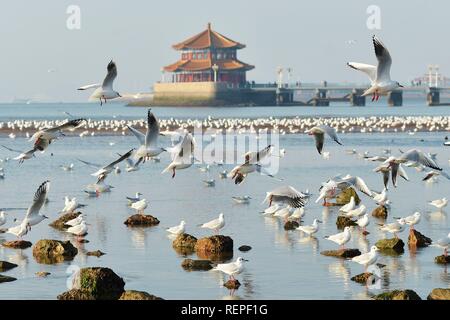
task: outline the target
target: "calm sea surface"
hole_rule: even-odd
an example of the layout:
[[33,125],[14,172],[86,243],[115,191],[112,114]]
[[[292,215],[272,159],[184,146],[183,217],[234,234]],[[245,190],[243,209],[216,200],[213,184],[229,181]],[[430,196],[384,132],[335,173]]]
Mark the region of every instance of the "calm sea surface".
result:
[[[450,287],[450,276],[446,268],[434,263],[434,257],[441,254],[441,250],[431,247],[413,251],[407,248],[403,254],[396,256],[381,255],[379,262],[384,264],[380,288],[369,289],[349,279],[363,271],[363,267],[350,261],[322,256],[319,251],[338,248],[323,236],[336,233],[337,208],[324,208],[314,202],[321,182],[339,173],[362,176],[373,190],[382,191],[382,178],[371,171],[378,163],[370,163],[345,153],[347,148],[378,155],[387,146],[396,154],[398,149],[419,148],[425,151],[438,153],[438,162],[449,171],[450,148],[442,146],[445,133],[389,134],[342,134],[343,148],[326,140],[325,149],[331,153],[328,161],[319,156],[310,137],[305,135],[286,135],[280,137],[279,146],[286,149],[286,156],[280,160],[279,176],[283,182],[258,175],[250,175],[242,185],[236,186],[229,180],[219,180],[217,167],[212,168],[209,177],[217,179],[215,188],[206,188],[202,182],[209,175],[199,171],[197,165],[178,172],[175,179],[160,173],[170,160],[167,154],[162,155],[160,163],[145,163],[139,171],[108,176],[107,182],[115,187],[112,191],[97,198],[88,198],[83,191],[86,185],[95,181],[90,175],[94,170],[76,161],[77,157],[93,162],[106,163],[115,159],[116,153],[127,151],[138,142],[133,136],[67,137],[52,144],[47,152],[20,165],[15,160],[0,164],[5,169],[5,179],[0,181],[0,207],[28,207],[39,184],[48,179],[52,182],[49,197],[50,201],[41,211],[54,220],[62,208],[64,195],[75,196],[88,206],[83,211],[91,225],[87,238],[90,242],[79,246],[79,253],[73,261],[50,265],[38,264],[32,254],[32,249],[17,250],[0,247],[0,259],[15,263],[20,266],[2,274],[15,277],[17,281],[0,284],[0,299],[55,299],[58,294],[67,290],[68,267],[107,266],[125,279],[127,289],[143,290],[167,299],[366,299],[371,295],[394,289],[414,289],[423,299],[434,287]],[[245,271],[237,277],[243,285],[230,297],[229,291],[222,286],[225,277],[217,272],[185,272],[180,265],[184,257],[175,252],[165,230],[183,219],[187,222],[187,232],[198,238],[212,234],[195,226],[216,217],[221,211],[225,214],[226,225],[221,233],[234,239],[234,258],[242,256],[249,260]],[[298,107],[292,108],[152,108],[158,117],[193,118],[212,117],[239,117],[331,115],[350,116],[381,115],[450,115],[450,108],[433,108],[412,105],[399,108],[390,108],[385,106],[313,108]],[[442,179],[432,185],[421,181],[424,174],[408,167],[409,182],[401,180],[398,187],[389,191],[392,209],[388,222],[395,216],[404,216],[420,210],[424,217],[416,229],[435,240],[448,234],[450,225],[447,213],[434,210],[426,201],[450,196],[450,181]],[[314,195],[306,209],[305,224],[310,224],[315,217],[325,222],[314,239],[305,238],[299,231],[285,231],[281,221],[259,215],[266,205],[261,204],[266,192],[282,184],[289,184],[300,190],[309,189]],[[0,121],[15,119],[64,119],[64,111],[77,116],[96,118],[144,118],[146,109],[109,104],[101,109],[97,104],[5,105],[0,105]],[[124,199],[138,191],[151,203],[145,212],[156,216],[161,222],[159,226],[146,228],[128,228],[122,223],[133,213]],[[379,239],[390,236],[377,231],[377,220],[371,218],[368,237],[362,237],[356,229],[348,246],[365,251]],[[34,243],[42,238],[73,240],[71,235],[52,229],[46,222],[35,226],[25,239]],[[11,139],[3,135],[0,139],[0,144],[26,149],[30,143],[24,138]],[[251,195],[252,201],[247,205],[235,205],[230,198],[236,195]],[[107,254],[99,258],[86,256],[86,252],[99,249]],[[372,211],[376,206],[370,198],[361,195],[362,202]],[[8,227],[14,217],[21,219],[25,211],[10,211]],[[75,163],[74,172],[64,172],[59,165]],[[236,249],[244,243],[253,247],[251,251],[243,254]],[[35,274],[38,270],[52,273],[46,278],[39,278]],[[0,233],[0,242],[14,239],[12,235]],[[12,154],[0,148],[0,159]],[[408,234],[406,230],[399,236],[406,242]],[[169,141],[162,138],[159,144],[168,145]]]

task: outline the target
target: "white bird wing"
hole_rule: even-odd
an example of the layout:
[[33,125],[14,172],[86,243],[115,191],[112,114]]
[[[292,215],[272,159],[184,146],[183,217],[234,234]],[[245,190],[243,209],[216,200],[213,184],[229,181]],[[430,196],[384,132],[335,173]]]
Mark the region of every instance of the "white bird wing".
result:
[[436,170],[442,171],[442,168],[439,167],[436,162],[429,157],[424,153],[421,151],[414,149],[412,149],[408,151],[404,153],[403,153],[400,159],[402,159],[418,163]]
[[95,84],[91,84],[83,86],[78,88],[77,90],[85,90],[93,88],[97,88],[101,87],[101,84],[97,83]]
[[108,65],[107,68],[107,72],[108,72],[103,82],[102,87],[104,89],[108,89],[112,90],[113,86],[113,82],[114,80],[117,76],[117,68],[115,63],[111,60]]
[[245,159],[245,163],[257,163],[261,161],[263,159],[268,156],[272,153],[273,146],[272,145],[268,145],[268,146],[261,150],[257,152],[248,152],[244,155]]
[[102,165],[86,161],[82,160],[78,158],[77,159],[77,160],[87,165],[98,169],[98,168],[102,168]]
[[340,187],[345,186],[352,185],[362,192],[369,196],[372,196],[372,192],[368,187],[362,178],[361,178],[357,176],[353,177],[350,177],[345,179],[344,178],[342,182],[338,182],[338,186]]
[[35,194],[34,197],[32,205],[28,208],[25,219],[29,218],[32,216],[37,215],[45,202],[46,197],[49,189],[50,183],[49,181],[45,181],[40,185]]
[[3,145],[1,145],[2,147],[12,152],[20,153],[20,154],[24,152],[16,149],[14,149],[10,148]]
[[272,201],[277,202],[282,202],[286,203],[295,208],[304,206],[306,202],[308,197],[307,197],[302,193],[298,191],[291,186],[281,186],[268,193],[268,197],[272,196]]
[[152,113],[149,108],[148,113],[147,120],[148,126],[147,131],[145,137],[145,144],[147,147],[152,146],[156,146],[157,138],[158,140],[159,132],[160,130],[158,121],[153,113]]
[[192,135],[189,133],[184,136],[184,137],[182,141],[179,145],[178,153],[174,156],[174,161],[190,161],[194,150],[194,143]]
[[340,145],[342,145],[342,143],[337,135],[336,129],[333,128],[329,126],[323,125],[324,126],[319,126],[330,138]]
[[49,132],[55,132],[67,129],[74,129],[78,127],[82,122],[86,121],[86,119],[80,118],[81,119],[76,119],[70,120],[66,122],[61,125],[46,129],[44,129],[44,131]]
[[135,149],[132,149],[128,151],[128,152],[121,156],[116,160],[112,162],[103,168],[104,169],[108,170],[109,169],[113,169],[115,165],[121,162],[129,157],[130,157],[134,150]]
[[398,168],[398,173],[400,176],[401,177],[406,180],[409,181],[409,178],[406,172],[401,164],[400,164]]
[[373,36],[373,43],[376,57],[378,61],[376,81],[380,82],[383,81],[390,81],[390,71],[392,60],[389,52],[383,43],[375,36]]
[[146,136],[142,133],[133,127],[127,125],[127,128],[133,133],[140,143],[142,145],[146,144],[145,143]]
[[354,62],[348,62],[347,65],[352,68],[356,70],[358,70],[365,73],[370,79],[372,83],[376,80],[377,74],[377,67],[372,65],[362,63]]
[[219,225],[219,222],[220,224],[219,218],[217,218],[215,219],[210,221],[203,224],[202,227],[205,228],[217,228],[215,227]]

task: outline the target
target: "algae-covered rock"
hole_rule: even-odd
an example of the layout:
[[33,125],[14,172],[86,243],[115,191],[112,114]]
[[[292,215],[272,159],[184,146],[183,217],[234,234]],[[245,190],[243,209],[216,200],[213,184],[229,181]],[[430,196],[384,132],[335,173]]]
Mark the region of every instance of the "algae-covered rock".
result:
[[188,259],[184,259],[182,262],[181,266],[186,270],[192,271],[198,270],[202,270],[206,271],[212,269],[211,261],[207,260],[198,260]]
[[393,238],[389,239],[382,239],[376,242],[375,245],[377,247],[382,251],[385,250],[392,250],[397,253],[403,253],[404,251],[404,243],[401,239],[397,238]]
[[239,247],[238,250],[244,252],[250,251],[252,248],[252,247],[247,245],[243,245]]
[[423,300],[417,294],[417,293],[412,290],[407,289],[405,290],[396,290],[390,291],[374,296],[375,301],[376,300]]
[[338,216],[336,221],[336,225],[338,229],[343,229],[347,226],[357,226],[357,223],[351,219],[347,217],[343,216]]
[[8,271],[9,270],[14,268],[18,266],[17,264],[12,263],[5,261],[0,261],[0,272]]
[[296,221],[287,221],[284,225],[284,229],[287,230],[294,230],[299,227],[299,223]]
[[353,258],[353,257],[361,255],[361,253],[359,249],[341,249],[337,250],[328,250],[320,252],[322,255],[329,256],[337,257],[342,258]]
[[80,212],[71,212],[73,213],[68,213],[61,216],[56,220],[48,225],[56,229],[64,231],[65,230],[71,226],[64,224],[71,220],[76,218],[82,213]]
[[199,239],[196,243],[195,248],[196,252],[216,253],[233,252],[233,240],[229,236],[219,235],[207,237]]
[[435,263],[442,264],[449,264],[450,262],[450,256],[441,255],[436,257],[435,258]]
[[378,218],[386,219],[388,216],[388,211],[386,207],[386,206],[381,205],[377,207],[372,211],[372,216]]
[[436,288],[431,291],[431,292],[427,297],[428,300],[450,300],[450,289],[446,288]]
[[123,223],[129,226],[151,226],[158,225],[160,222],[157,218],[150,215],[135,214],[131,216]]
[[16,278],[8,276],[5,276],[0,274],[0,283],[7,282],[11,282],[17,280]]
[[86,290],[76,289],[72,289],[70,290],[65,292],[57,296],[58,301],[59,300],[96,300],[95,296],[90,293],[90,292]]
[[429,238],[425,236],[416,230],[415,229],[411,229],[408,238],[408,245],[410,246],[421,247],[425,247],[429,246],[432,242],[433,241]]
[[172,244],[173,247],[179,254],[186,255],[192,254],[195,250],[195,246],[197,242],[197,238],[191,235],[184,233],[179,235],[178,235]]
[[372,281],[370,280],[374,279],[374,275],[372,273],[368,272],[363,272],[365,273],[362,273],[352,277],[351,280],[356,282],[359,283],[363,284],[372,283]]
[[49,264],[57,263],[73,259],[79,251],[74,247],[70,241],[62,241],[56,240],[42,239],[35,244],[33,248],[33,255],[38,263]]
[[24,249],[28,248],[32,246],[32,243],[28,241],[22,240],[16,240],[12,241],[7,241],[2,243],[2,246],[9,248],[18,249]]
[[39,271],[35,273],[38,277],[46,277],[51,274],[51,273],[43,271]]
[[78,289],[88,291],[96,300],[118,300],[124,291],[125,282],[112,270],[108,268],[98,267],[92,267],[90,268],[83,268],[74,276],[73,289]]
[[241,284],[240,283],[237,279],[232,279],[228,280],[225,284],[224,282],[224,285],[227,289],[234,290],[239,288]]
[[154,295],[152,295],[146,292],[142,291],[130,290],[126,290],[128,291],[124,291],[120,297],[119,300],[163,300],[163,299]]
[[336,204],[339,205],[344,205],[350,202],[352,196],[353,198],[354,196],[355,204],[358,205],[359,205],[361,201],[358,195],[354,189],[350,187],[344,190],[336,196]]
[[105,253],[99,250],[95,250],[97,251],[89,251],[85,254],[88,256],[94,256],[99,257],[103,255],[105,255]]

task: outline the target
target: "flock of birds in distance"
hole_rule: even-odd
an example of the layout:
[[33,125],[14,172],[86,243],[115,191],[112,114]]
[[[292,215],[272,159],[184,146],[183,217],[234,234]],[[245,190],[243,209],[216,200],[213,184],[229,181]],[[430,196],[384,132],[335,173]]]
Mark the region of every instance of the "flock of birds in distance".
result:
[[[174,179],[177,171],[189,168],[198,160],[194,157],[195,140],[191,133],[161,132],[158,120],[149,108],[147,118],[147,129],[145,134],[129,125],[128,130],[138,139],[138,146],[118,156],[117,160],[105,165],[77,159],[96,170],[92,175],[97,179],[95,183],[88,185],[85,191],[89,196],[97,196],[104,192],[108,192],[113,188],[104,181],[110,173],[121,171],[117,164],[127,161],[127,171],[134,171],[149,160],[159,160],[158,156],[165,151],[171,154],[171,161],[162,173],[170,172]],[[416,149],[411,149],[396,156],[392,155],[390,150],[385,150],[383,155],[376,156],[364,155],[364,159],[382,163],[373,170],[382,175],[384,188],[380,193],[371,190],[360,176],[338,175],[322,183],[316,203],[323,201],[323,205],[328,205],[327,200],[337,197],[343,190],[352,187],[370,197],[379,205],[389,206],[388,191],[390,178],[393,186],[397,188],[397,178],[409,179],[404,167],[411,167],[421,171],[425,168],[430,168],[423,180],[433,180],[440,176],[450,179],[449,175],[437,164],[436,154],[429,154]],[[363,95],[372,95],[372,100],[378,100],[379,96],[403,86],[390,78],[391,57],[387,49],[375,35],[372,41],[378,62],[377,66],[349,61],[348,66],[367,74],[371,82],[371,87],[365,91]],[[285,185],[268,192],[264,201],[269,204],[262,214],[281,218],[285,220],[301,220],[305,215],[304,208],[312,195],[307,191],[301,192],[291,186]],[[8,150],[19,154],[15,159],[21,163],[34,157],[36,152],[45,152],[53,141],[64,137],[66,131],[72,131],[81,126],[87,119],[71,119],[59,126],[42,128],[31,136],[32,148],[25,152],[4,146]],[[272,156],[284,156],[283,148],[278,155],[273,155],[273,144],[263,149],[249,152],[244,155],[245,161],[235,167],[229,172],[225,170],[220,173],[221,178],[231,177],[235,184],[240,184],[252,173],[257,172],[276,179],[274,176],[264,171],[263,160]],[[22,221],[14,221],[17,225],[8,228],[4,231],[21,239],[30,231],[32,227],[49,218],[39,212],[47,199],[50,182],[45,180],[37,189],[31,205]],[[96,89],[91,97],[99,99],[101,104],[121,96],[118,92],[113,90],[113,82],[117,75],[117,68],[112,60],[107,67],[107,75],[102,84],[93,84],[80,87],[79,90]],[[365,205],[356,205],[355,198],[351,197],[350,201],[339,209],[340,214],[354,220],[363,232],[370,221]],[[326,136],[338,144],[342,145],[335,129],[329,126],[324,125],[311,128],[305,132],[314,137],[317,150],[321,155]],[[409,225],[412,228],[421,221],[421,215],[418,211],[410,216],[399,218],[393,222],[379,225],[382,231],[392,233],[395,237]],[[70,226],[66,231],[76,236],[78,240],[88,233],[88,223],[84,220],[85,214],[65,223]],[[218,264],[215,268],[229,275],[231,279],[244,270],[245,259],[238,257],[235,262]],[[376,262],[379,249],[373,245],[369,251],[351,259],[367,268]],[[344,231],[325,238],[344,248],[351,238],[352,227],[345,227]],[[127,197],[130,206],[141,215],[148,205],[147,199],[141,199],[142,193],[136,193],[135,197]],[[225,226],[225,218],[222,212],[218,218],[199,226],[217,232]],[[319,231],[320,219],[314,219],[311,225],[301,225],[296,229],[311,237]],[[64,207],[61,213],[71,213],[85,206],[73,198],[66,197]],[[158,135],[177,135],[181,138],[170,147],[162,147],[158,145]],[[450,241],[450,233],[445,237],[431,244],[443,249],[446,257]],[[166,229],[170,234],[179,235],[185,232],[185,221],[181,221],[179,225]],[[449,203],[444,197],[428,203],[441,210]],[[251,196],[232,197],[237,203],[249,203]],[[7,222],[6,211],[0,211],[0,226]],[[62,168],[67,171],[74,169],[72,164]],[[214,180],[206,180],[206,185],[213,185]],[[355,154],[357,150],[346,150],[350,154]],[[204,170],[210,170],[208,165]]]

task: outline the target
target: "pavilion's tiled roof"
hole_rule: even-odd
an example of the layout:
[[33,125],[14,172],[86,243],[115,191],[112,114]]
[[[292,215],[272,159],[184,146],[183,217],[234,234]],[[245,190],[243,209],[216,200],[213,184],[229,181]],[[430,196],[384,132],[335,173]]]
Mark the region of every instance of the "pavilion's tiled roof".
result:
[[177,50],[190,49],[204,49],[213,47],[216,48],[231,48],[240,49],[245,47],[245,45],[230,39],[219,33],[211,29],[211,25],[208,23],[207,29],[192,37],[184,41],[177,44],[173,45],[173,48]]
[[254,66],[241,62],[242,61],[232,59],[212,61],[211,59],[205,59],[203,60],[180,60],[168,66],[164,67],[164,70],[169,72],[186,71],[202,71],[210,69],[215,63],[219,68],[219,73],[221,69],[222,70],[237,70],[241,69],[246,71],[254,68]]

